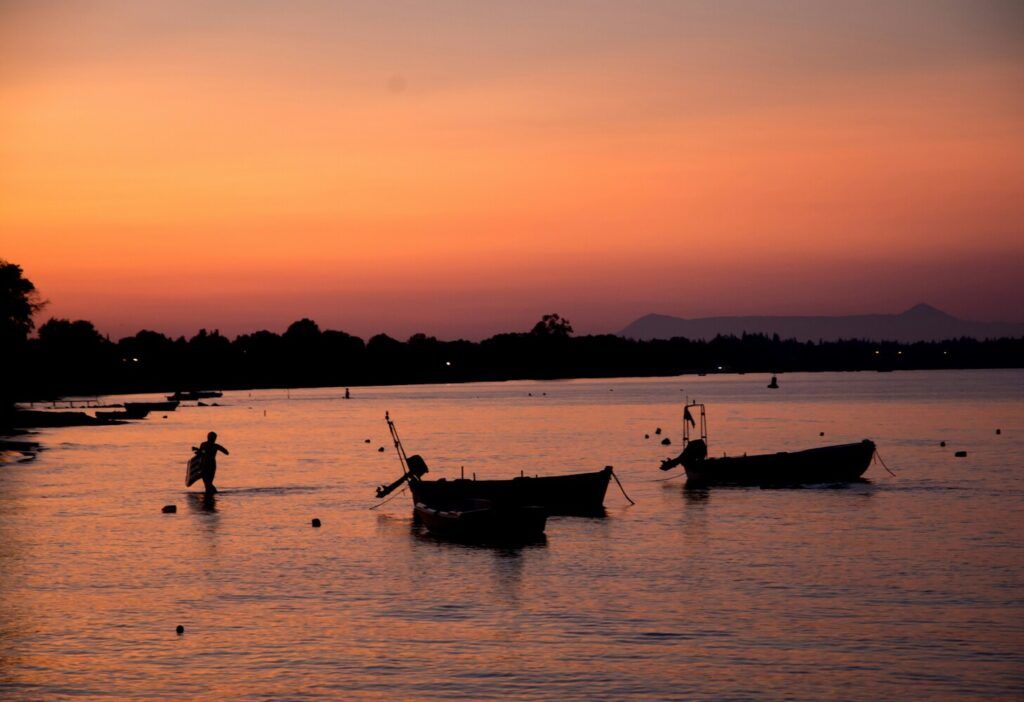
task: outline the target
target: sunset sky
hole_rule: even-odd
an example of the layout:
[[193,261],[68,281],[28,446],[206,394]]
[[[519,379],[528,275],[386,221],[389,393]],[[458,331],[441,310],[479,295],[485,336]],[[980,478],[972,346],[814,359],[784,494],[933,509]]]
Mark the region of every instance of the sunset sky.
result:
[[280,331],[300,316],[353,333],[479,338],[500,331],[528,329],[543,313],[558,312],[582,332],[616,331],[641,314],[836,314],[899,311],[923,301],[969,319],[1024,321],[1024,3],[1008,0],[848,2],[413,2],[45,2],[0,0],[0,257],[20,264],[50,303],[44,315],[88,319],[115,338],[148,328],[176,335],[214,327],[230,335],[262,328]]

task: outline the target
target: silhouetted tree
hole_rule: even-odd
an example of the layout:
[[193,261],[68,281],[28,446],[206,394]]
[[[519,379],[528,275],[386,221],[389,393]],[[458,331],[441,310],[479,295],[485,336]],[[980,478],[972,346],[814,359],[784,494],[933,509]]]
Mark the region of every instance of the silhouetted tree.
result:
[[33,283],[23,276],[23,272],[20,266],[0,259],[0,345],[23,341],[34,328],[33,316],[44,306]]
[[569,321],[560,317],[558,314],[543,315],[541,320],[534,326],[530,333],[535,336],[548,337],[563,337],[567,338],[573,334],[573,329]]
[[0,429],[4,426],[13,407],[13,401],[28,380],[27,337],[34,327],[33,316],[44,306],[33,283],[25,277],[20,266],[0,259],[0,372],[7,377],[0,382]]

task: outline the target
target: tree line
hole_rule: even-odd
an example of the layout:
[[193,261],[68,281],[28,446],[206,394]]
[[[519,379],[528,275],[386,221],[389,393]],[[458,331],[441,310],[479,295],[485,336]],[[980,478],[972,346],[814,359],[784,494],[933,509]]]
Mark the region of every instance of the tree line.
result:
[[[296,321],[282,334],[263,330],[229,339],[215,330],[174,338],[147,329],[114,342],[98,332],[90,321],[50,319],[31,336],[31,317],[42,303],[21,286],[24,305],[18,308],[20,323],[7,322],[3,328],[4,395],[14,400],[43,400],[76,395],[204,389],[339,386],[593,377],[676,375],[686,373],[819,371],[1019,367],[1024,359],[1024,338],[989,340],[960,339],[908,344],[854,340],[805,342],[760,334],[721,336],[705,341],[682,338],[642,341],[607,335],[574,335],[571,323],[555,314],[545,316],[529,331],[498,334],[479,342],[462,340],[446,341],[420,333],[401,341],[381,333],[366,340],[342,331],[322,329],[310,318]],[[6,267],[18,267],[0,262],[0,284]]]

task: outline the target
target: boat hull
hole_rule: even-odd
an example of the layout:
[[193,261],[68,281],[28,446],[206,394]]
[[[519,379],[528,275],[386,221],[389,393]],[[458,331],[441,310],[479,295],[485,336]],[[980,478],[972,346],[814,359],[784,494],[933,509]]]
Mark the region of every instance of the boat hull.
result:
[[548,513],[542,508],[531,506],[497,506],[482,500],[474,500],[464,505],[438,509],[418,502],[414,507],[414,516],[435,536],[447,539],[468,542],[527,542],[543,538]]
[[497,505],[532,506],[543,508],[548,514],[559,515],[596,516],[604,513],[603,502],[612,472],[609,467],[596,472],[543,477],[519,477],[508,480],[477,480],[463,479],[449,480],[443,479],[431,481],[419,480],[410,483],[414,503],[421,503],[430,507],[439,507],[472,499],[487,500]]
[[688,483],[699,485],[786,485],[847,482],[859,480],[869,466],[875,451],[875,444],[869,440],[856,443],[828,446],[801,451],[747,456],[709,458],[684,464]]
[[130,414],[134,418],[139,418],[149,412],[174,411],[179,405],[179,401],[169,401],[165,402],[124,402],[125,411]]

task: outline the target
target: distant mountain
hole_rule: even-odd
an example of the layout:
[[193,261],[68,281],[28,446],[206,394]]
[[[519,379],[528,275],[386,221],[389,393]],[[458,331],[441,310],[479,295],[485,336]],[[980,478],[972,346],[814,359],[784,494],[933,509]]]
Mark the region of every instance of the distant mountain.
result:
[[710,339],[718,335],[750,333],[777,334],[784,339],[793,338],[803,341],[811,340],[860,339],[908,342],[941,340],[963,337],[972,337],[978,339],[1024,336],[1024,324],[1012,323],[989,323],[961,320],[926,304],[919,304],[900,314],[878,314],[843,316],[770,316],[714,317],[688,319],[664,315],[650,314],[638,319],[619,332],[620,336],[642,340],[681,337],[693,339]]

